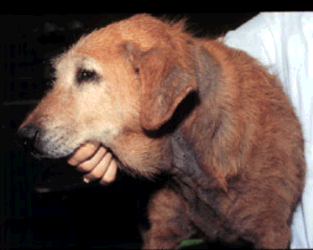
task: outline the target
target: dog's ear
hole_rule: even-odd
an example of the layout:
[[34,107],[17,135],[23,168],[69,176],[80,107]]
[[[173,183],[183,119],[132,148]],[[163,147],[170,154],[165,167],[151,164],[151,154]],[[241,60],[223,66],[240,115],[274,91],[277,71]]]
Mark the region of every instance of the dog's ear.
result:
[[[146,52],[142,52],[138,47],[132,44],[128,44],[126,47],[127,51],[127,57],[131,60],[136,71],[139,75],[141,84],[141,105],[140,122],[142,127],[146,130],[158,130],[164,123],[170,119],[179,104],[190,92],[195,91],[197,87],[193,72],[192,66],[189,61],[184,65],[180,64],[178,60],[183,60],[183,58],[178,58],[177,55],[168,49],[160,48],[152,49]],[[188,63],[190,67],[187,67]]]

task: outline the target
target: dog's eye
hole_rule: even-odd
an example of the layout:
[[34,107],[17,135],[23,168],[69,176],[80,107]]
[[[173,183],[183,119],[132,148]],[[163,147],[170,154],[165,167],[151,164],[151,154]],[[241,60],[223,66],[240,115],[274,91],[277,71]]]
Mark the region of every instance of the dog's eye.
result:
[[98,77],[97,76],[96,72],[92,70],[83,69],[79,69],[77,73],[77,81],[79,84],[83,82],[87,82],[97,80]]

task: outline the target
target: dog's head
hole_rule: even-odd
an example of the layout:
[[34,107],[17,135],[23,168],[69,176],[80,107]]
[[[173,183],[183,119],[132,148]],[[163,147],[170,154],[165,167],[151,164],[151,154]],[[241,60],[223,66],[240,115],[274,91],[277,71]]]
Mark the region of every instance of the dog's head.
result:
[[68,156],[79,146],[88,141],[97,141],[110,148],[123,164],[147,175],[156,172],[164,157],[161,151],[167,149],[167,140],[163,138],[149,137],[145,131],[157,130],[171,118],[179,103],[191,92],[197,89],[194,71],[192,53],[190,52],[192,40],[190,36],[183,31],[183,23],[173,23],[163,22],[148,15],[138,15],[110,25],[81,38],[70,50],[59,57],[55,60],[56,78],[53,88],[42,100],[21,125],[18,132],[19,136],[30,143],[44,156],[52,158],[59,158]]

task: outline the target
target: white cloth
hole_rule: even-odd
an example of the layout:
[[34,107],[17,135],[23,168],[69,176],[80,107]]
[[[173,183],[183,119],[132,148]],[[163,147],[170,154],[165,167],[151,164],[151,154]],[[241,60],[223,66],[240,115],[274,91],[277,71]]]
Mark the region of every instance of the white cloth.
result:
[[307,165],[306,182],[301,204],[298,206],[293,218],[292,227],[292,231],[291,248],[313,248],[313,12],[309,13],[304,12],[300,13],[293,12],[289,13],[261,13],[244,24],[234,31],[229,31],[225,37],[225,43],[229,46],[244,50],[257,59],[264,65],[268,67],[270,72],[277,74],[294,107],[302,125],[305,141],[305,154]]

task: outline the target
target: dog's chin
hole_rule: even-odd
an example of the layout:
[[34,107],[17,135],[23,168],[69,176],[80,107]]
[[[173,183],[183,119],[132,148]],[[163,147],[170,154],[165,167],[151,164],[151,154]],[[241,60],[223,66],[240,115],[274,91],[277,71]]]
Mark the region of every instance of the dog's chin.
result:
[[37,159],[53,159],[55,160],[60,159],[67,158],[71,156],[75,150],[71,151],[61,152],[51,152],[49,151],[47,152],[33,148],[30,152],[31,155]]
[[[77,144],[70,147],[64,147],[65,143],[54,142],[50,141],[45,141],[45,143],[41,143],[44,141],[37,141],[33,147],[29,148],[28,149],[28,150],[32,156],[39,160],[44,159],[59,160],[63,159],[67,159],[73,155],[80,147],[86,143],[97,144],[99,143],[97,142],[88,140]],[[120,162],[118,158],[110,148],[102,144],[101,145],[103,146],[107,149],[118,162]]]
[[36,144],[31,148],[29,148],[31,155],[38,159],[58,159],[67,158],[72,155],[75,151],[76,149],[80,147],[80,145],[75,147],[74,146],[70,147],[62,147],[62,145],[58,145],[58,143],[50,143],[50,142],[45,144],[41,143]]

